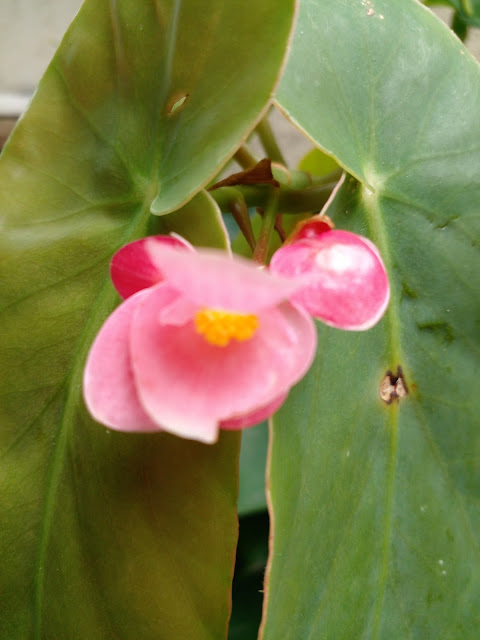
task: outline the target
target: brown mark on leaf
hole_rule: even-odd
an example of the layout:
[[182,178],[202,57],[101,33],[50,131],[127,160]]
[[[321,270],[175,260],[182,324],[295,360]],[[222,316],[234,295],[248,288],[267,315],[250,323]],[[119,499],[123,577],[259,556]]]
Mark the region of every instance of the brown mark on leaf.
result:
[[280,186],[279,182],[273,178],[271,166],[271,159],[265,158],[252,167],[243,171],[233,174],[211,186],[208,190],[211,191],[221,187],[243,185],[268,184],[276,187]]
[[390,405],[394,400],[398,400],[408,395],[408,389],[403,374],[402,367],[398,365],[396,374],[392,373],[392,371],[387,371],[380,385],[379,394],[380,392],[380,397],[386,404]]
[[172,115],[179,112],[185,105],[189,97],[189,94],[184,92],[177,92],[173,94],[168,103],[166,108],[167,114]]

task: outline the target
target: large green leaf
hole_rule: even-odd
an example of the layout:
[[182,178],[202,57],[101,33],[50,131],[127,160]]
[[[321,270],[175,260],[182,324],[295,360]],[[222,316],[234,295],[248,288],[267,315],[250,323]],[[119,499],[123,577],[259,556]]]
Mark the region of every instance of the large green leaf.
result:
[[[116,434],[94,423],[84,410],[81,394],[82,370],[87,351],[103,320],[119,301],[108,278],[108,263],[116,248],[149,232],[178,231],[197,244],[228,247],[218,209],[208,194],[200,193],[180,211],[160,219],[149,215],[153,198],[156,211],[174,209],[194,195],[251,129],[266,106],[281,63],[294,3],[201,1],[88,0],[82,8],[45,75],[26,115],[22,118],[0,158],[1,272],[0,405],[0,554],[2,558],[0,613],[2,638],[136,639],[222,638],[226,633],[236,537],[236,469],[239,445],[237,434],[227,434],[211,447],[163,435]],[[166,112],[182,92],[190,93],[187,102],[170,114]]]
[[[263,636],[264,640],[289,639],[471,639],[478,638],[480,577],[480,403],[477,382],[480,360],[480,118],[480,69],[458,40],[420,4],[405,0],[375,0],[345,4],[331,0],[303,0],[290,60],[277,97],[282,107],[307,134],[359,179],[347,178],[328,211],[338,226],[368,235],[377,243],[389,269],[393,296],[385,319],[370,332],[355,334],[319,326],[319,348],[316,363],[273,422],[273,443],[270,472],[273,532]],[[378,391],[387,370],[395,371],[401,365],[409,395],[386,405]]]

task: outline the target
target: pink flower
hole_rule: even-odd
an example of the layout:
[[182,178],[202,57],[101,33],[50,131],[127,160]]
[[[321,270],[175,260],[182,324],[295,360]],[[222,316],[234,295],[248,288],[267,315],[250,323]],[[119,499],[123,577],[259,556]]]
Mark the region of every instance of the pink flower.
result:
[[366,238],[347,231],[329,229],[331,222],[326,217],[316,217],[302,224],[290,243],[280,248],[272,257],[270,268],[274,274],[296,278],[307,278],[307,285],[290,297],[291,301],[328,325],[345,330],[365,330],[370,328],[380,320],[388,305],[390,293],[388,278],[380,254],[374,244]]
[[107,319],[91,347],[84,374],[84,396],[89,411],[96,420],[114,429],[126,431],[147,431],[164,430],[180,436],[210,443],[216,441],[219,429],[237,429],[253,425],[272,414],[284,401],[290,388],[306,373],[314,357],[316,342],[314,323],[308,314],[287,300],[304,284],[259,270],[253,263],[212,250],[193,251],[189,245],[181,242],[173,248],[161,237],[146,238],[121,249],[112,259],[112,279],[117,289],[126,299]]
[[[155,265],[145,247],[146,237],[133,242],[123,247],[113,255],[110,267],[111,278],[120,296],[124,299],[142,289],[147,288],[163,280],[161,273]],[[149,242],[157,243],[161,246],[168,246],[179,249],[194,251],[193,246],[180,236],[171,235],[169,236],[154,236],[149,238]]]

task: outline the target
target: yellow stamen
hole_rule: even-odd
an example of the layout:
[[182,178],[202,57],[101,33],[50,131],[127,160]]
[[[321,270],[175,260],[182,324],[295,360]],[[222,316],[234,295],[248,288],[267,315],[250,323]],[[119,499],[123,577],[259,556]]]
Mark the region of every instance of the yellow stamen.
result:
[[208,343],[218,346],[227,346],[232,338],[240,341],[244,341],[249,339],[253,336],[259,325],[257,316],[253,314],[244,314],[224,311],[206,308],[196,312],[194,319],[196,329],[198,333],[204,336]]

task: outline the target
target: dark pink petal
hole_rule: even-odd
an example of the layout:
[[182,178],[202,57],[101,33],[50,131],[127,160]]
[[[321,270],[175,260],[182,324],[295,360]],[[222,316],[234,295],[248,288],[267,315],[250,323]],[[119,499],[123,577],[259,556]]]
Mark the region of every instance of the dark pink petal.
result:
[[241,415],[237,417],[232,417],[226,420],[222,420],[219,428],[227,430],[236,430],[254,426],[265,420],[275,413],[283,404],[288,394],[285,393],[278,397],[267,405],[255,410],[250,413]]
[[296,225],[294,230],[285,243],[286,244],[290,244],[293,242],[303,239],[314,239],[323,233],[328,232],[334,228],[334,224],[330,218],[324,214],[318,214],[300,222]]
[[244,342],[231,341],[228,346],[220,347],[210,344],[196,331],[192,320],[183,325],[161,323],[162,311],[175,301],[169,286],[161,284],[150,289],[135,310],[131,332],[131,355],[136,387],[142,404],[155,423],[162,424],[164,429],[181,436],[211,443],[217,439],[219,423],[251,413],[273,403],[302,377],[311,364],[315,352],[316,334],[314,325],[309,315],[287,303],[258,312],[259,327],[252,338]]
[[144,411],[139,401],[135,387],[130,361],[129,338],[132,315],[138,303],[146,294],[142,291],[131,297],[116,309],[105,322],[91,347],[84,372],[83,387],[84,398],[88,409],[94,419],[101,423],[114,429],[125,431],[152,431],[160,429]]
[[292,296],[291,300],[330,326],[348,330],[362,330],[369,329],[381,319],[388,305],[390,292],[388,279],[385,268],[377,248],[368,239],[346,231],[332,230],[319,234],[315,239],[303,239],[281,248],[272,257],[270,269],[275,273],[294,278],[308,276],[310,281],[307,287]]
[[176,251],[158,244],[149,243],[147,238],[147,249],[153,262],[169,284],[180,292],[193,303],[206,307],[248,313],[272,306],[288,298],[302,287],[302,283],[297,282],[290,279],[272,275],[268,270],[262,270],[251,261],[237,257],[227,257],[223,251],[201,250],[195,253]]
[[152,261],[146,247],[147,239],[149,244],[169,247],[175,249],[186,249],[193,252],[194,248],[185,240],[179,236],[168,235],[152,236],[135,241],[121,248],[112,258],[110,269],[111,276],[114,286],[124,300],[138,291],[149,287],[163,280],[162,273]]

